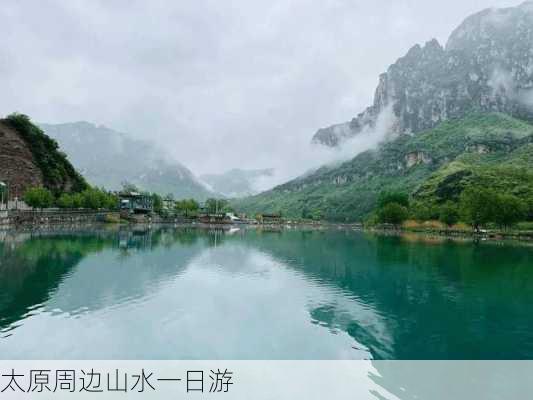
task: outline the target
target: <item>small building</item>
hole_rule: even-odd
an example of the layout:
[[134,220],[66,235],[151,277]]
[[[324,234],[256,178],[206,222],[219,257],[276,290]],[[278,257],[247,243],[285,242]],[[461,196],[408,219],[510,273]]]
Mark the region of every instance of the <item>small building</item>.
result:
[[232,223],[242,223],[243,221],[243,219],[236,215],[232,212],[227,212],[226,214],[225,212],[226,219],[227,219]]
[[131,192],[125,193],[123,192],[118,194],[119,200],[119,207],[121,211],[130,213],[131,214],[147,214],[153,211],[153,202],[152,197],[148,194],[144,194],[136,192]]
[[202,223],[209,224],[222,224],[229,223],[232,221],[223,213],[202,213],[198,216],[198,220]]
[[281,224],[282,220],[281,215],[277,214],[262,214],[258,215],[258,221],[263,224]]
[[163,210],[167,211],[171,211],[175,209],[175,205],[176,203],[173,197],[173,196],[166,195],[162,200],[162,206]]

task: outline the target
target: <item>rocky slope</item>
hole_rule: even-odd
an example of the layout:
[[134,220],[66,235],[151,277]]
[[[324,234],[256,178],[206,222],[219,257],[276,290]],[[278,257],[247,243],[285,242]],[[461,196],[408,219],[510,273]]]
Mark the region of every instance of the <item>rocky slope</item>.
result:
[[211,187],[214,191],[222,194],[227,197],[236,198],[257,194],[260,190],[262,180],[272,177],[274,171],[270,169],[244,170],[240,169],[233,169],[221,174],[209,174],[201,175],[200,179]]
[[46,135],[25,116],[21,115],[12,115],[0,121],[0,180],[8,185],[9,196],[11,200],[16,197],[21,198],[26,190],[31,187],[44,186],[56,193],[83,190],[86,186],[85,180],[76,171],[64,154],[60,152],[57,143]]
[[237,210],[250,213],[263,212],[280,212],[287,217],[321,218],[336,221],[361,221],[374,209],[379,192],[386,190],[406,192],[426,207],[456,200],[464,188],[472,184],[482,184],[487,187],[498,188],[505,192],[533,200],[533,125],[504,114],[491,114],[475,114],[441,123],[438,127],[412,135],[403,134],[385,143],[377,149],[364,152],[335,168],[324,167],[309,175],[292,181],[266,192],[233,202]]
[[188,168],[176,162],[168,160],[157,148],[150,143],[145,141],[132,139],[126,135],[103,126],[99,126],[86,122],[76,122],[60,124],[41,124],[42,129],[52,137],[56,139],[67,153],[75,166],[79,169],[91,184],[104,187],[111,190],[119,190],[125,182],[134,184],[141,189],[162,194],[172,193],[176,198],[195,198],[199,200],[204,200],[213,195],[193,174]]
[[313,137],[313,142],[329,146],[337,146],[347,139],[356,135],[366,128],[373,128],[379,115],[385,110],[391,108],[393,116],[391,131],[397,133],[415,133],[435,127],[441,122],[453,118],[460,118],[472,112],[503,112],[519,118],[533,120],[533,2],[529,1],[517,7],[498,9],[488,9],[468,17],[451,35],[444,48],[434,39],[422,46],[416,45],[379,77],[379,83],[375,92],[373,104],[350,121],[319,130]]

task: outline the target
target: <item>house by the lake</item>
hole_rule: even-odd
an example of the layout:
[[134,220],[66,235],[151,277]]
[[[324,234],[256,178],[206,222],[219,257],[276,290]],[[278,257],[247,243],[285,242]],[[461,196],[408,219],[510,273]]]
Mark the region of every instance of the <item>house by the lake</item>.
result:
[[264,224],[281,224],[282,220],[281,215],[277,214],[259,214],[257,218],[258,222]]
[[126,212],[132,214],[147,214],[153,211],[153,203],[152,198],[149,194],[145,194],[136,192],[122,192],[118,194],[120,204],[119,205],[121,211]]
[[168,211],[173,211],[175,208],[176,202],[173,196],[169,195],[166,196],[162,198],[162,206],[163,210]]

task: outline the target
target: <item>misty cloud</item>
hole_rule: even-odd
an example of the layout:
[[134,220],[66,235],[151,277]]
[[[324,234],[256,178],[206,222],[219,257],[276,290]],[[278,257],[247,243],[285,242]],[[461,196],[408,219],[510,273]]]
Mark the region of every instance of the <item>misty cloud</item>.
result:
[[511,71],[506,70],[499,68],[495,68],[488,82],[487,82],[493,92],[493,95],[500,95],[505,96],[519,102],[524,106],[533,108],[533,88],[523,88],[519,87]]
[[274,0],[269,2],[248,0],[118,1],[52,0],[34,1],[5,0],[0,9],[3,24],[0,39],[0,84],[3,90],[0,100],[0,115],[18,111],[26,113],[39,122],[55,123],[85,120],[153,141],[171,157],[190,167],[197,174],[222,171],[234,168],[274,168],[277,172],[267,186],[295,176],[324,162],[348,158],[383,139],[367,133],[350,143],[338,154],[308,144],[317,128],[350,119],[370,104],[379,74],[415,43],[422,43],[434,37],[444,43],[451,30],[470,14],[484,8],[514,5],[515,1],[454,0],[450,2],[421,2],[417,0],[361,2],[342,0]]

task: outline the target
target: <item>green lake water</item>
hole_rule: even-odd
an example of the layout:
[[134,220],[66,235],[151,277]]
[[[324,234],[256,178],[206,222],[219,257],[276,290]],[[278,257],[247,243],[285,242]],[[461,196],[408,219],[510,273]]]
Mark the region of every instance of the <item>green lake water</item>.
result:
[[516,244],[457,242],[412,236],[380,236],[346,230],[305,231],[301,230],[266,231],[257,229],[207,230],[191,228],[145,230],[102,230],[37,234],[4,234],[0,239],[0,358],[5,359],[533,359],[533,248]]

